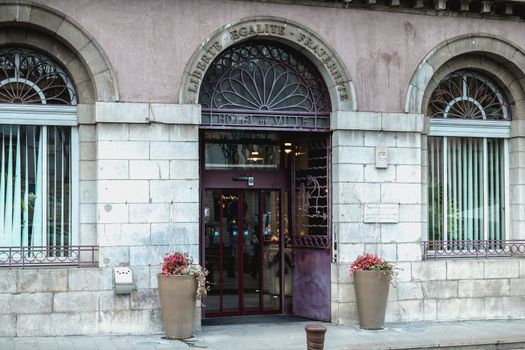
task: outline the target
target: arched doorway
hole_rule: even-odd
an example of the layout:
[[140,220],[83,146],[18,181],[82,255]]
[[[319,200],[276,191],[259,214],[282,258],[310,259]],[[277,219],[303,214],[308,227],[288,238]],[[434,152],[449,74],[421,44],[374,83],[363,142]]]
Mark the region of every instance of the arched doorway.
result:
[[327,87],[316,68],[300,52],[281,44],[264,40],[246,42],[233,46],[219,54],[211,64],[203,78],[198,101],[203,106],[200,138],[201,150],[202,227],[201,242],[203,262],[210,272],[208,278],[211,288],[206,303],[206,316],[220,316],[254,314],[281,313],[293,314],[321,320],[330,320],[330,155],[329,115],[331,106]]

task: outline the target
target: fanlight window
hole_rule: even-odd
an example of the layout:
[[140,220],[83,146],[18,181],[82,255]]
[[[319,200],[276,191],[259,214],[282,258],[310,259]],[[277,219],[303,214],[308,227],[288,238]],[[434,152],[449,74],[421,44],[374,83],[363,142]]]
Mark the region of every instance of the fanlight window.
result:
[[456,118],[480,120],[510,120],[509,108],[502,92],[491,80],[484,76],[473,72],[465,71],[457,71],[445,77],[431,95],[428,111],[428,115],[433,118]]
[[202,104],[203,116],[213,116],[209,119],[203,119],[203,124],[212,123],[214,115],[228,114],[234,122],[239,120],[231,116],[242,114],[251,119],[241,119],[241,124],[251,124],[255,123],[276,126],[280,124],[289,124],[289,120],[277,119],[265,119],[260,115],[293,115],[311,119],[299,121],[301,127],[324,128],[328,126],[328,117],[331,107],[327,88],[317,69],[299,52],[272,42],[259,41],[234,47],[224,52],[212,63],[203,80],[198,103]]
[[505,253],[504,241],[508,239],[510,223],[509,208],[509,161],[510,109],[503,93],[490,79],[476,72],[470,71],[457,71],[445,77],[431,95],[427,112],[430,117],[428,140],[428,240],[427,247],[434,251],[435,256],[476,255],[481,251],[501,253]]
[[19,48],[4,48],[0,50],[0,103],[33,104],[47,104],[76,105],[77,101],[74,88],[67,74],[48,57],[41,53],[32,50]]
[[[73,256],[69,249],[74,242],[78,218],[74,214],[73,191],[78,176],[75,169],[78,140],[78,129],[73,126],[76,119],[76,109],[69,107],[77,104],[77,98],[72,82],[66,73],[45,54],[24,48],[1,48],[0,53],[0,228],[0,266],[5,265],[13,266],[20,265],[56,263],[68,263]],[[27,111],[38,111],[39,119]],[[13,104],[21,105],[13,109]]]

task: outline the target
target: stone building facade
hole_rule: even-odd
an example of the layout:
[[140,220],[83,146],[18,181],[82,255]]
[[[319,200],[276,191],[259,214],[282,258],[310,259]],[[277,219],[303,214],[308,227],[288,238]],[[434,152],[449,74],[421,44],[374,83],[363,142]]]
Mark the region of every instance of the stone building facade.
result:
[[[525,126],[525,30],[520,2],[456,3],[419,4],[331,1],[245,1],[223,0],[166,1],[40,0],[0,2],[0,50],[31,50],[47,57],[71,79],[75,98],[66,105],[36,106],[1,97],[0,122],[4,125],[64,126],[70,133],[69,214],[70,234],[62,247],[83,246],[77,266],[66,266],[57,259],[43,258],[46,266],[31,266],[31,254],[18,248],[18,256],[4,247],[0,257],[0,306],[1,336],[146,333],[162,332],[156,278],[163,254],[174,249],[188,252],[206,264],[205,222],[209,208],[205,195],[204,134],[264,128],[267,132],[300,132],[298,139],[320,130],[329,138],[326,225],[328,260],[321,260],[330,273],[328,284],[329,321],[338,324],[353,324],[358,320],[349,263],[365,251],[380,254],[400,267],[397,283],[391,288],[386,322],[433,321],[525,317],[525,236],[525,182],[524,178]],[[245,116],[205,123],[200,95],[207,73],[225,50],[259,41],[278,44],[314,66],[326,87],[330,107],[325,128],[310,128],[289,122],[280,130],[277,125],[248,123]],[[475,123],[445,123],[429,116],[442,82],[452,81],[458,71],[462,74],[461,82],[475,81],[491,94],[476,100],[467,85],[456,100],[482,104],[484,116],[497,108],[502,117]],[[446,173],[441,177],[469,194],[477,187],[480,192],[460,208],[454,191],[446,191],[450,202],[431,191],[436,164],[447,164],[452,175],[455,164],[479,170],[463,173],[465,178],[500,178],[479,184],[461,181]],[[481,146],[469,160],[435,158],[434,147],[458,147],[457,157],[473,149],[447,142],[447,138],[475,137]],[[114,294],[113,267],[128,265],[133,273],[134,289],[130,295]],[[47,219],[59,200],[47,199]],[[295,313],[281,304],[276,313]],[[421,243],[432,240],[442,242],[437,247]],[[0,94],[5,95],[10,81],[5,80]],[[465,231],[456,228],[457,224],[474,225]],[[454,103],[445,101],[445,113],[449,113]],[[16,146],[4,136],[3,147]],[[46,220],[48,233],[58,227]],[[485,241],[483,248],[468,243]],[[440,148],[443,158],[453,154]],[[499,164],[489,162],[499,153]],[[288,292],[278,295],[284,304]],[[445,229],[433,222],[441,218]],[[484,212],[481,218],[468,211]],[[287,256],[280,252],[281,265]],[[483,105],[489,98],[492,107]],[[446,214],[431,214],[443,209]]]

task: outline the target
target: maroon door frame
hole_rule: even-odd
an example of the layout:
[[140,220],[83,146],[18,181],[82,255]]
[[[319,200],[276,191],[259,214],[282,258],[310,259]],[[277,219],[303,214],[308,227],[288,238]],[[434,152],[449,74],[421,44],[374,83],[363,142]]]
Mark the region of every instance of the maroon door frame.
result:
[[[280,190],[279,222],[280,228],[280,261],[281,265],[280,274],[280,310],[267,312],[262,311],[246,312],[241,314],[282,313],[285,302],[284,241],[283,237],[284,233],[284,210],[289,210],[289,229],[293,237],[295,228],[295,189],[290,185],[295,183],[294,177],[295,171],[293,160],[290,169],[272,170],[257,170],[253,169],[237,170],[205,170],[203,162],[204,158],[204,147],[200,147],[200,186],[201,190],[200,207],[200,213],[204,213],[204,197],[207,190],[227,191],[232,190]],[[308,270],[303,271],[307,276],[304,280],[307,284],[309,279],[317,279],[328,288],[328,311],[320,314],[313,312],[305,314],[294,309],[292,314],[321,320],[330,321],[330,281],[331,243],[329,240],[328,249],[313,250],[293,247],[294,254],[299,253],[294,259],[295,264],[303,260],[303,266],[308,266],[308,251],[313,253],[312,258],[316,261],[315,265],[324,267],[321,276]],[[331,149],[330,136],[327,132],[328,146],[327,164],[328,174],[327,179],[329,188],[328,195],[328,218],[327,237],[331,240]],[[204,223],[203,216],[200,214],[201,231],[199,235],[201,262],[204,265],[205,253],[205,246],[203,242]],[[248,187],[245,181],[233,181],[233,178],[239,176],[252,176],[256,179],[254,187]],[[295,308],[302,304],[306,310],[317,303],[296,303],[296,287],[294,284],[292,297]],[[289,139],[301,139],[311,133],[304,132],[290,134]],[[228,316],[239,315],[239,312],[230,313],[226,312],[218,314],[210,314],[205,316]],[[284,208],[284,195],[287,190],[289,194],[289,208]],[[200,136],[200,145],[204,146],[204,138]],[[294,283],[298,282],[294,272]],[[243,288],[239,285],[240,293],[243,293]],[[320,277],[326,277],[321,282]],[[326,299],[326,294],[320,297]],[[326,308],[325,302],[322,307]]]
[[[205,188],[202,192],[201,204],[204,202],[204,196],[206,191],[216,191],[220,193],[235,193],[238,197],[238,203],[244,203],[245,192],[253,192],[258,193],[258,214],[260,219],[258,229],[260,234],[263,229],[263,209],[264,199],[263,195],[264,191],[274,191],[279,192],[279,223],[280,241],[279,258],[281,266],[280,271],[280,288],[279,309],[265,310],[263,295],[264,285],[263,262],[262,264],[264,244],[259,244],[259,250],[260,263],[259,266],[259,287],[261,292],[259,294],[259,310],[245,310],[244,299],[244,233],[238,232],[237,251],[238,267],[237,271],[239,295],[239,311],[220,311],[206,312],[206,316],[212,317],[223,316],[248,315],[261,314],[279,314],[283,312],[283,308],[285,295],[284,282],[284,223],[282,219],[283,211],[283,204],[284,192],[288,189],[255,189],[251,188],[247,189],[239,189]],[[244,226],[244,205],[238,204],[237,220],[239,229]],[[223,267],[220,263],[220,277],[219,281],[221,298],[220,299],[220,309],[223,310]],[[223,229],[221,224],[219,227],[219,240],[223,243]],[[205,255],[205,245],[201,245],[202,262],[204,265]],[[202,220],[200,239],[202,243],[204,228],[204,220]],[[221,258],[223,255],[223,248],[221,243],[219,247]],[[223,208],[221,205],[220,210],[220,218],[223,219]]]

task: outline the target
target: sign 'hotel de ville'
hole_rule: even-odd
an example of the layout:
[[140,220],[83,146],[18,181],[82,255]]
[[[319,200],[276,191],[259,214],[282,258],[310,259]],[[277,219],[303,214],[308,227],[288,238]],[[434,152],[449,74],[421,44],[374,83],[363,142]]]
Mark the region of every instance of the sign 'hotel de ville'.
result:
[[406,322],[512,318],[525,318],[525,218],[525,184],[523,156],[525,152],[525,6],[522,1],[274,0],[0,1],[0,176],[0,306],[1,336],[162,333],[157,276],[166,252],[186,252],[207,269],[208,296],[195,309],[197,330],[203,318],[255,315],[290,315],[342,325],[357,325],[358,311],[348,266],[362,253],[375,253],[400,267],[395,288],[390,289],[385,322]]

